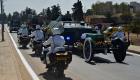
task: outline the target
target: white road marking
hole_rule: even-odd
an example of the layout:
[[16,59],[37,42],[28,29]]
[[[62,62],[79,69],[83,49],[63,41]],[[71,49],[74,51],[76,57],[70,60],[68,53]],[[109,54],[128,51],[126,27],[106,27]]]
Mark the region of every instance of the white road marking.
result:
[[31,76],[33,80],[40,80],[36,73],[35,73],[27,61],[24,57],[21,52],[18,48],[12,36],[9,32],[7,26],[6,29],[7,30],[10,37],[16,49],[16,50],[20,57],[24,65]]
[[137,56],[140,56],[140,55],[135,53],[129,52],[126,53]]

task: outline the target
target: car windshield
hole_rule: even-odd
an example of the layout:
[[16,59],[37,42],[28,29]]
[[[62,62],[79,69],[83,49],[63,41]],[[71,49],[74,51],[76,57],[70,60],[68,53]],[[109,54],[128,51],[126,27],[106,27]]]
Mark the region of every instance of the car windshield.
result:
[[64,31],[64,33],[80,33],[78,34],[87,33],[91,33],[96,34],[98,32],[94,30],[90,28],[91,29],[86,28],[88,29],[84,28],[65,28]]

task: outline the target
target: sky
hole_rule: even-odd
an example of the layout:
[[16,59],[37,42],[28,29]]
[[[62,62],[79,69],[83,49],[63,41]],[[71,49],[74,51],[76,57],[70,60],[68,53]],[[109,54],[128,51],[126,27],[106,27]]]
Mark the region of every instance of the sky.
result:
[[[51,7],[50,6],[59,4],[61,9],[62,14],[64,14],[68,11],[72,12],[71,8],[73,7],[72,5],[76,2],[78,1],[76,0],[4,0],[4,7],[6,14],[11,13],[13,13],[15,11],[21,12],[21,10],[23,10],[27,7],[34,9],[38,12],[37,13],[41,12],[43,8],[46,9],[47,7]],[[79,0],[82,2],[83,6],[83,9],[84,13],[87,9],[91,8],[91,6],[92,4],[97,2],[98,1],[102,2],[111,1],[114,3],[119,3],[124,2],[124,1],[128,3],[132,1],[135,1],[140,2],[140,0]]]

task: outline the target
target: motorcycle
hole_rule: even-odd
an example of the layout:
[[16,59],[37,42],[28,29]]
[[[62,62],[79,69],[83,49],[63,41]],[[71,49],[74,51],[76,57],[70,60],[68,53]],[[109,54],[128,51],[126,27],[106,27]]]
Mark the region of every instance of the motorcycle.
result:
[[56,73],[56,75],[58,78],[61,77],[66,76],[64,74],[64,70],[67,69],[68,65],[71,63],[72,59],[72,51],[69,50],[71,49],[67,49],[70,47],[66,46],[68,47],[59,47],[55,48],[54,53],[52,53],[47,56],[46,55],[45,62],[45,63],[48,69],[48,73],[50,71],[54,73]]
[[19,45],[22,45],[23,48],[26,48],[30,41],[30,37],[28,35],[20,36],[19,34],[18,41]]
[[43,51],[42,46],[43,48],[43,44],[42,40],[37,40],[39,41],[35,41],[33,45],[33,50],[34,50],[36,55],[40,56],[42,53],[42,49]]

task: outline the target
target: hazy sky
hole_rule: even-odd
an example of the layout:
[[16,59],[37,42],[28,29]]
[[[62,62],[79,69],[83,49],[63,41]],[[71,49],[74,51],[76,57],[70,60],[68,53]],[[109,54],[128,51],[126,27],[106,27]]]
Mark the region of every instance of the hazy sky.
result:
[[[4,5],[5,5],[4,9],[5,7],[5,12],[8,13],[10,12],[11,13],[15,11],[21,12],[20,11],[25,9],[26,7],[27,6],[34,9],[39,13],[41,11],[42,11],[43,8],[46,8],[51,6],[55,4],[59,4],[61,8],[62,13],[66,13],[66,11],[73,11],[70,9],[74,6],[71,6],[76,2],[78,1],[76,0],[4,0]],[[124,1],[126,2],[135,1],[140,2],[140,0],[81,0],[83,5],[83,9],[84,11],[92,7],[91,6],[91,5],[96,2],[99,1],[104,1],[102,2],[109,1],[113,1],[113,3],[120,3]]]

